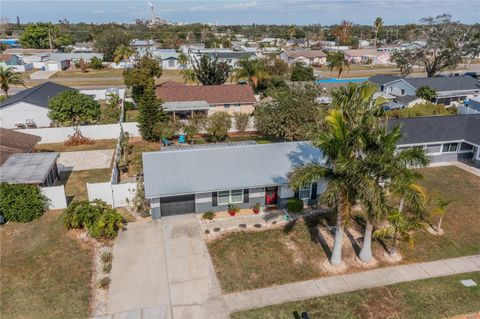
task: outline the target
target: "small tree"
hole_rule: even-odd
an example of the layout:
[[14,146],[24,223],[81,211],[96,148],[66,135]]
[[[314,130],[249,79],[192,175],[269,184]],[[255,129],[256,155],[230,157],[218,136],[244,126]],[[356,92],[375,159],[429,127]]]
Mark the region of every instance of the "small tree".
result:
[[421,86],[416,92],[416,96],[424,99],[428,101],[431,101],[436,98],[436,91],[428,86]]
[[162,69],[157,60],[147,55],[139,59],[132,69],[128,69],[123,72],[124,84],[132,88],[132,95],[134,100],[138,101],[141,97],[146,87],[150,85],[155,86],[155,78],[159,78],[162,73]]
[[161,139],[156,129],[157,125],[165,119],[165,116],[162,109],[160,101],[156,99],[153,83],[146,87],[144,92],[140,100],[139,107],[139,114],[138,118],[139,128],[140,133],[143,139],[147,141],[157,142]]
[[235,127],[237,131],[242,133],[245,132],[248,126],[250,118],[249,114],[237,112],[235,112],[234,115]]
[[177,123],[172,120],[166,120],[159,122],[155,127],[155,133],[161,138],[171,139],[175,137],[180,127]]
[[313,81],[314,79],[314,72],[312,67],[306,66],[302,63],[301,62],[297,62],[293,65],[291,73],[291,81]]
[[231,116],[226,112],[217,112],[207,118],[206,129],[207,133],[214,142],[220,141],[226,139],[227,136],[232,124],[231,120]]
[[10,89],[10,85],[21,85],[25,87],[25,84],[23,79],[22,78],[20,73],[16,72],[15,72],[13,67],[8,67],[0,66],[0,84],[1,88],[5,93],[5,94],[8,98],[8,90]]
[[0,215],[4,216],[5,220],[19,222],[28,222],[41,217],[48,207],[48,200],[41,192],[39,187],[33,185],[0,183]]
[[82,59],[80,59],[78,63],[78,65],[82,72],[86,72],[87,70],[87,66],[86,62]]
[[194,117],[190,119],[184,124],[182,128],[186,135],[187,141],[192,144],[194,140],[195,135],[196,135],[202,130],[205,128],[206,121],[206,117],[202,116],[194,116]]
[[451,201],[445,199],[439,196],[437,196],[434,200],[435,207],[434,208],[431,212],[431,216],[436,217],[438,217],[438,222],[436,228],[437,233],[441,235],[441,234],[445,233],[444,232],[442,228],[442,222],[448,206],[451,202]]
[[102,60],[101,59],[97,57],[93,57],[90,61],[90,65],[92,69],[98,70],[103,68]]
[[333,52],[328,52],[327,57],[328,69],[332,72],[335,68],[338,72],[338,74],[337,78],[340,78],[342,73],[343,73],[344,69],[348,69],[350,65],[349,61],[346,59],[344,53],[339,51],[331,51]]
[[71,126],[71,125],[76,126],[78,125],[95,123],[100,117],[100,106],[98,102],[91,97],[76,91],[65,91],[58,94],[49,100],[49,106],[50,110],[49,115],[50,119],[62,125]]
[[147,217],[150,215],[149,211],[150,207],[149,203],[146,199],[145,196],[144,183],[143,178],[138,178],[137,181],[137,186],[135,195],[133,199],[132,198],[131,206],[134,212],[138,214],[143,217]]
[[195,73],[196,79],[204,85],[219,85],[224,84],[227,80],[230,74],[230,69],[229,65],[225,62],[218,62],[217,58],[212,58],[205,54],[198,60],[192,60],[193,69]]
[[105,102],[105,107],[102,111],[101,118],[102,123],[108,123],[110,124],[119,122],[121,113],[121,108],[119,107],[120,101],[118,94],[114,93],[110,93],[109,95],[108,93],[107,99]]

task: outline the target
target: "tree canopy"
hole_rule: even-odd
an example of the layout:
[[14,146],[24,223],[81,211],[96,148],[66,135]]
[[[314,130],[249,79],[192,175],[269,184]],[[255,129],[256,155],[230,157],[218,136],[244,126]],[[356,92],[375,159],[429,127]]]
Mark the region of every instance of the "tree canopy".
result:
[[428,101],[429,101],[433,100],[436,96],[437,92],[432,88],[428,86],[421,86],[416,92],[416,96],[424,99]]
[[126,69],[123,73],[124,81],[125,85],[132,87],[132,95],[135,100],[139,99],[148,85],[155,85],[155,78],[159,78],[162,74],[163,70],[157,60],[151,57],[146,55],[139,59],[136,63],[132,69]]
[[219,85],[224,84],[227,80],[230,74],[231,70],[229,65],[225,62],[219,62],[217,58],[212,58],[208,55],[204,54],[199,60],[193,60],[192,63],[193,68],[197,80],[204,85]]
[[139,102],[139,114],[138,118],[139,128],[140,133],[143,139],[149,141],[158,142],[160,139],[162,134],[158,132],[158,127],[165,118],[161,105],[160,101],[156,99],[155,91],[153,83],[147,84]]
[[110,24],[97,31],[93,35],[93,39],[95,48],[100,52],[104,53],[104,60],[110,62],[114,60],[115,55],[115,51],[120,45],[129,46],[131,38],[129,34],[120,26],[114,24]]
[[291,75],[290,79],[295,82],[300,81],[313,81],[314,79],[314,72],[312,67],[304,65],[304,64],[300,62],[296,62],[293,66],[291,71]]
[[49,100],[49,107],[50,109],[49,116],[51,120],[62,125],[70,126],[71,125],[78,126],[76,125],[90,124],[96,122],[100,117],[100,106],[98,102],[89,96],[76,91],[65,91],[58,94]]
[[47,23],[38,22],[40,23],[27,24],[20,36],[19,40],[23,48],[34,48],[39,49],[54,48],[58,48],[72,44],[74,43],[73,39],[71,35],[61,31],[59,25],[53,25],[51,22]]

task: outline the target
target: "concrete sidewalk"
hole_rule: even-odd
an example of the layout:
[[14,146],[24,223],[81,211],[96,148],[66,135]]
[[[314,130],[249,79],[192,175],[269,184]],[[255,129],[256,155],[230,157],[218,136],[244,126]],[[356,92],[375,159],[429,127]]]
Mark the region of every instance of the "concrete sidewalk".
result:
[[388,267],[350,274],[323,278],[314,280],[299,282],[230,294],[224,295],[224,298],[230,312],[233,312],[283,303],[285,302],[301,300],[363,289],[385,286],[398,283],[478,271],[480,271],[480,255],[471,256],[414,264]]
[[480,169],[473,167],[461,162],[457,161],[452,161],[448,162],[439,162],[430,164],[429,167],[434,167],[451,166],[455,166],[461,169],[479,177],[480,177]]

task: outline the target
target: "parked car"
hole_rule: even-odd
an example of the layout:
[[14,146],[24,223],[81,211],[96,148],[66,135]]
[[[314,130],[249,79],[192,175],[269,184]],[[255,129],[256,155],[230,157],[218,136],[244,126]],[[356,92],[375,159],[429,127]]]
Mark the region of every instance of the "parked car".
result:
[[466,72],[464,75],[470,76],[476,79],[480,78],[479,77],[477,73],[475,72]]

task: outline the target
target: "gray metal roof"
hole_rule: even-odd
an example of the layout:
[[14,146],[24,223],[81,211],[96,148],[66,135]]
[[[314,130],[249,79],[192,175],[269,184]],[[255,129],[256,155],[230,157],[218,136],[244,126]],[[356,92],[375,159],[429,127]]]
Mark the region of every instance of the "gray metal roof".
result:
[[471,90],[480,90],[480,83],[475,79],[469,76],[457,76],[453,77],[443,77],[421,78],[404,78],[403,80],[408,83],[416,89],[418,89],[423,86],[428,86],[434,89],[438,92],[452,91]]
[[164,111],[182,111],[201,110],[208,110],[209,108],[209,104],[205,101],[182,101],[178,102],[166,102],[162,104]]
[[76,91],[76,89],[66,86],[51,82],[46,82],[41,84],[34,87],[23,90],[0,103],[0,109],[7,106],[21,101],[36,105],[43,107],[48,108],[48,103],[51,98],[60,93],[66,91]]
[[401,79],[402,78],[398,76],[388,75],[378,74],[369,78],[369,81],[378,85],[383,85],[390,82]]
[[247,57],[252,57],[257,56],[255,52],[235,51],[231,51],[227,52],[217,51],[219,52],[210,53],[211,56],[215,58],[215,57],[219,59],[241,59]]
[[465,141],[480,145],[480,115],[452,115],[450,116],[430,116],[399,119],[390,119],[388,125],[391,129],[396,126],[400,126],[403,135],[400,144],[417,144],[436,142],[441,142],[465,140]]
[[287,175],[295,166],[307,163],[324,163],[324,157],[322,152],[307,142],[288,142],[280,143],[234,146],[153,152],[143,153],[143,160],[145,191],[146,197],[151,198],[173,195],[189,194],[222,190],[288,184]]
[[209,143],[203,144],[188,144],[180,145],[162,146],[160,151],[167,151],[193,149],[208,149],[222,147],[233,146],[252,145],[256,145],[257,143],[258,142],[251,140],[247,140],[249,141],[233,142]]
[[0,181],[3,182],[19,184],[19,183],[26,184],[39,184],[43,183],[59,155],[58,153],[52,152],[46,153],[36,153],[14,154],[10,156],[7,160],[0,168]]

